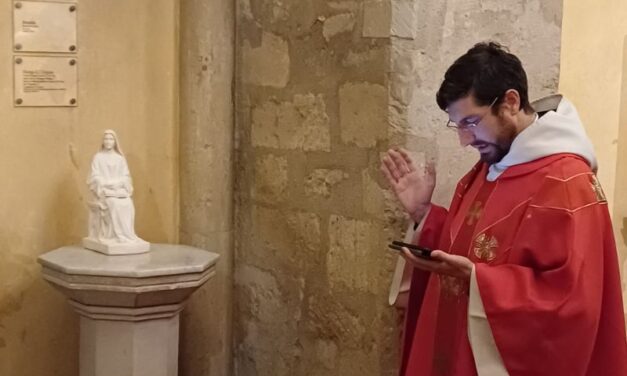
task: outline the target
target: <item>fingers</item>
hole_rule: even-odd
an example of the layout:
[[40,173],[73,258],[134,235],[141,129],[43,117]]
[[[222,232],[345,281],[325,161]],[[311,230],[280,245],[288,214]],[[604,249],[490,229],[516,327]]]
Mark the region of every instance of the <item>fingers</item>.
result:
[[389,149],[388,154],[392,159],[401,173],[405,174],[410,172],[412,171],[408,165],[407,161],[400,151],[399,150]]
[[432,259],[441,261],[445,261],[448,260],[450,255],[447,253],[440,250],[433,250],[430,255]]
[[398,181],[403,174],[403,172],[399,170],[399,167],[398,167],[390,156],[389,152],[388,151],[388,155],[385,156],[382,161],[384,166],[392,177],[393,177],[394,181]]
[[[399,149],[389,149],[386,154],[382,159],[382,170],[387,177],[387,173],[392,176],[395,181],[397,181],[402,177],[408,173],[415,171],[415,168],[411,159],[405,150]],[[383,168],[387,169],[387,172]]]
[[406,149],[397,147],[398,148],[394,148],[393,150],[400,154],[405,160],[408,164],[414,163],[410,156],[407,150]]
[[415,256],[405,247],[403,247],[403,257],[415,267],[426,271],[438,273],[442,271],[443,262],[438,260],[429,260],[420,258]]
[[[416,171],[415,164],[408,152],[408,151],[402,148],[397,148],[388,150],[388,155],[392,158],[401,172],[411,172]],[[423,170],[425,175],[429,175],[435,177],[436,173],[436,162],[432,159],[425,163]]]
[[431,253],[431,258],[438,261],[442,263],[442,265],[446,265],[446,269],[445,274],[449,274],[458,277],[469,277],[471,273],[474,264],[471,260],[463,256],[451,254],[444,252],[440,250],[436,250]]
[[434,250],[431,254],[431,258],[438,261],[448,264],[454,267],[459,268],[465,266],[462,260],[463,258],[459,256],[450,254],[439,250]]
[[419,269],[443,275],[447,275],[459,278],[469,278],[473,267],[473,263],[465,257],[457,255],[452,255],[439,250],[434,250],[431,254],[431,259],[422,259],[412,255],[408,248],[403,248],[403,257],[415,267]]
[[389,170],[386,164],[385,165],[385,161],[382,161],[382,163],[380,169],[390,184],[391,185],[393,185],[397,183],[397,179],[395,179]]
[[[406,149],[398,148],[394,149],[389,149],[386,154],[382,159],[381,169],[384,174],[391,184],[398,183],[401,178],[418,170]],[[422,168],[421,166],[419,175],[427,177],[430,182],[435,181],[436,170],[434,161],[430,159]]]

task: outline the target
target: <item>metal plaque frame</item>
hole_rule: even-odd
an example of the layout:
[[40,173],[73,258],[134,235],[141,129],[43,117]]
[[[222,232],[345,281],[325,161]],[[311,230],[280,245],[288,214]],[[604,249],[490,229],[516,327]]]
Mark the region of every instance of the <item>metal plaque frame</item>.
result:
[[41,52],[64,53],[75,53],[77,49],[77,15],[78,9],[76,3],[70,2],[24,1],[13,1],[13,36],[14,42],[13,47],[15,52]]
[[77,107],[78,77],[78,61],[76,57],[70,56],[15,56],[13,60],[14,72],[14,107],[43,107],[54,106]]

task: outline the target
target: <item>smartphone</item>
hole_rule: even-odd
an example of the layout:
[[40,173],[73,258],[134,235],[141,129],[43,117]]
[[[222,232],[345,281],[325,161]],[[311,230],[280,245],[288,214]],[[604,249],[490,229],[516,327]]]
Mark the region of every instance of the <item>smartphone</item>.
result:
[[430,255],[432,251],[431,249],[419,246],[398,241],[394,241],[387,246],[390,248],[402,252],[402,247],[407,247],[414,256],[426,259],[431,259]]

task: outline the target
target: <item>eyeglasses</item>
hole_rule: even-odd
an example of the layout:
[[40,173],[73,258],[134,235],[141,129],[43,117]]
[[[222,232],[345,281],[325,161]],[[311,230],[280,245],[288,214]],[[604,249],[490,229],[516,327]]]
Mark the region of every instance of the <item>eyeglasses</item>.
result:
[[489,104],[488,110],[482,117],[475,121],[463,124],[457,124],[449,119],[446,125],[449,129],[456,130],[460,130],[462,131],[470,129],[476,127],[491,110],[492,106],[496,103],[499,97],[498,95],[497,98],[496,96],[490,105]]

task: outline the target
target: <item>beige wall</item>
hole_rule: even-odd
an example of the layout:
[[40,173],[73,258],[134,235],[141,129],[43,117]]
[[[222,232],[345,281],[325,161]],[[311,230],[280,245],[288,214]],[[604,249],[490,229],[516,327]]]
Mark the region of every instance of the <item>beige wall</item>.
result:
[[622,73],[622,80],[620,99],[620,110],[618,142],[616,173],[616,179],[613,218],[617,243],[622,263],[623,289],[623,302],[627,313],[627,125],[627,36],[624,40],[623,50]]
[[[624,42],[627,35],[627,2],[620,0],[597,0],[593,5],[589,2],[573,0],[565,0],[562,36],[561,70],[559,88],[576,106],[588,133],[594,145],[599,164],[598,174],[609,202],[620,256],[624,260],[627,256],[627,249],[624,222],[627,215],[627,203],[625,199],[627,188],[627,180],[625,176],[627,139],[624,128],[627,120],[625,105],[625,83],[627,71],[624,54]],[[624,291],[627,295],[627,263],[623,268]]]
[[627,3],[623,0],[597,0],[593,2],[576,0],[565,0],[562,33],[561,71],[559,85],[559,90],[569,98],[576,106],[588,133],[594,145],[599,162],[599,177],[611,205],[614,201],[620,100],[623,50],[623,41],[627,33]]
[[86,178],[91,157],[98,149],[102,131],[110,127],[117,131],[135,182],[136,229],[139,235],[152,242],[173,242],[177,240],[178,184],[176,91],[177,71],[177,0],[82,0],[79,4],[79,108],[14,108],[12,89],[12,1],[0,1],[0,173],[2,184],[0,191],[0,375],[22,376],[77,375],[78,320],[63,297],[42,281],[36,259],[38,255],[65,244],[78,242],[86,230]]

